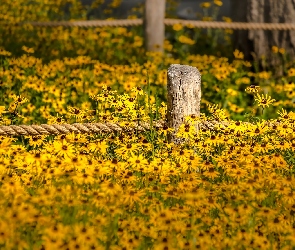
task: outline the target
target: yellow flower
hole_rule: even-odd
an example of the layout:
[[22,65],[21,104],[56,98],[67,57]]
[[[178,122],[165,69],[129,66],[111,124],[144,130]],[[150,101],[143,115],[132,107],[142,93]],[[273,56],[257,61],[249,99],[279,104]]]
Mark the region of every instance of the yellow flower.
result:
[[260,89],[260,86],[252,85],[248,86],[245,90],[247,92],[254,93],[258,93]]
[[214,4],[218,6],[222,6],[223,4],[223,2],[219,0],[214,0]]
[[182,34],[179,38],[179,41],[182,43],[191,45],[196,44],[194,43],[196,42],[191,39],[183,35]]
[[226,112],[226,110],[222,109],[221,110],[218,106],[218,104],[212,104],[214,105],[208,104],[208,109],[209,111],[216,120],[221,121],[225,120],[229,117],[228,116]]
[[128,161],[133,168],[138,169],[143,166],[148,164],[148,162],[143,155],[137,155],[133,153],[132,155],[131,153],[131,156]]
[[290,68],[288,71],[288,76],[292,76],[290,77],[295,76],[295,68]]
[[10,56],[11,54],[11,53],[2,48],[0,48],[0,55],[6,56]]
[[27,136],[26,138],[30,139],[29,140],[29,145],[34,147],[42,145],[44,142],[44,136],[42,135],[37,135],[35,136]]
[[179,31],[183,29],[183,25],[179,23],[175,24],[174,24],[172,28],[173,28],[174,31]]
[[86,172],[85,173],[81,172],[77,172],[76,175],[72,176],[74,177],[72,178],[75,183],[80,184],[93,184],[95,181],[95,179],[93,175]]
[[136,97],[138,95],[143,95],[144,94],[143,89],[139,86],[135,87],[134,87],[130,90],[135,93]]
[[247,61],[243,61],[244,66],[247,67],[251,67],[253,65],[251,63]]
[[139,18],[135,15],[130,15],[126,18],[129,19],[136,19]]
[[280,118],[278,119],[285,120],[295,120],[295,113],[291,111],[288,113],[287,112],[285,109],[281,109],[283,110],[281,111],[276,112],[280,115]]
[[274,53],[278,53],[279,49],[277,46],[272,46],[272,52]]
[[235,133],[240,132],[244,133],[247,129],[246,124],[240,121],[232,121],[230,125],[229,124],[228,129],[233,130]]
[[25,46],[22,46],[22,50],[26,52],[27,53],[34,53],[34,49],[33,48],[29,48]]
[[262,79],[266,79],[265,80],[269,79],[271,75],[270,72],[264,71],[262,71],[258,73],[258,77]]
[[211,179],[215,179],[215,178],[219,177],[220,173],[213,168],[215,167],[210,167],[209,169],[204,171],[203,175]]
[[267,122],[261,121],[263,122],[258,122],[257,124],[252,126],[250,129],[250,131],[248,132],[251,137],[261,135],[265,133],[269,130],[269,128],[266,123]]
[[192,29],[194,28],[194,25],[192,24],[187,24],[186,27]]
[[233,34],[233,30],[231,29],[225,29],[225,33],[228,34]]
[[211,4],[210,2],[205,2],[201,3],[200,7],[201,5],[201,8],[208,8],[212,5]]
[[275,102],[275,99],[271,99],[271,96],[267,96],[269,95],[267,93],[264,97],[264,94],[260,95],[258,93],[255,97],[255,101],[258,102],[258,106],[262,106],[263,108],[267,107],[274,102]]
[[81,119],[84,115],[85,112],[81,110],[78,108],[72,107],[68,107],[69,113],[69,115],[75,117],[77,119]]
[[68,143],[64,140],[60,141],[55,141],[53,142],[53,146],[59,157],[60,156],[68,157],[70,158],[74,156],[75,152],[74,147],[73,145]]
[[135,190],[135,189],[131,187],[127,187],[125,191],[124,189],[124,193],[122,199],[123,199],[123,203],[131,205],[133,205],[136,201],[137,203],[142,202],[141,198],[144,194],[144,190]]
[[280,54],[285,54],[285,49],[284,48],[280,48],[279,51]]
[[20,104],[22,104],[29,101],[27,98],[23,97],[20,95],[16,96],[18,95],[14,95],[13,98],[15,102],[15,103]]
[[237,79],[235,83],[238,85],[241,84],[249,84],[250,83],[250,79],[247,77],[243,77],[238,79]]
[[212,21],[213,19],[213,18],[209,16],[206,16],[202,18],[202,21]]
[[165,40],[164,43],[164,49],[168,51],[172,51],[173,47],[172,43],[171,45],[170,42],[167,40]]
[[242,51],[241,53],[240,51],[236,49],[233,53],[235,58],[238,59],[244,59],[244,55]]
[[227,91],[228,95],[234,97],[238,95],[238,92],[235,90],[231,88],[228,88]]
[[116,8],[119,7],[122,1],[123,0],[113,0],[112,3],[111,2],[108,6],[112,8]]
[[232,19],[229,17],[224,16],[222,17],[223,21],[228,22],[232,22]]
[[187,139],[188,138],[193,138],[195,133],[196,133],[196,129],[195,126],[194,126],[187,124],[181,124],[177,133],[177,136],[180,137]]
[[0,106],[0,116],[2,116],[2,114],[6,112],[5,110],[5,106]]
[[101,184],[101,188],[102,192],[103,193],[107,195],[111,195],[118,194],[122,192],[122,189],[120,185],[115,182],[112,182],[111,180],[107,180],[105,181]]
[[236,113],[240,113],[244,111],[244,108],[242,108],[234,104],[229,102],[229,104],[228,102],[230,110]]

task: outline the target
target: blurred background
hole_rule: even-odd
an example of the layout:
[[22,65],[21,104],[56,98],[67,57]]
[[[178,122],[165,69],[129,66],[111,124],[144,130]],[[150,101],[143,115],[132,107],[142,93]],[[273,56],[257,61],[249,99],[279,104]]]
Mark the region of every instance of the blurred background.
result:
[[[217,104],[224,109],[231,118],[244,120],[261,113],[264,118],[274,118],[282,107],[289,111],[295,107],[295,62],[294,58],[295,38],[294,30],[295,10],[292,0],[223,0],[202,1],[198,0],[158,0],[164,4],[162,17],[150,31],[151,36],[159,36],[162,51],[154,51],[147,48],[146,41],[150,39],[146,34],[146,24],[110,26],[106,25],[86,26],[79,21],[127,19],[131,21],[135,19],[147,19],[145,10],[148,0],[65,0],[1,0],[0,13],[0,100],[9,105],[8,95],[13,92],[17,94],[26,93],[32,103],[39,109],[46,109],[52,116],[55,112],[64,113],[67,105],[87,108],[94,107],[98,104],[89,100],[89,96],[95,93],[105,85],[122,93],[132,94],[132,89],[139,87],[154,94],[152,102],[156,111],[162,101],[166,101],[167,68],[173,63],[185,64],[197,67],[202,75],[202,95],[201,112],[210,113],[209,105]],[[229,24],[233,22],[256,23],[285,23],[292,28],[283,30],[275,29],[241,30],[225,28],[202,28],[189,24],[180,24],[182,19],[189,20],[197,20],[203,23],[210,21],[217,21],[222,24]],[[265,112],[264,107],[253,106],[254,98],[264,105],[270,103],[267,96],[256,97],[258,85],[264,95],[272,95],[270,112]],[[48,91],[59,100],[54,108],[48,96]],[[34,119],[44,122],[48,115],[41,115],[37,111]],[[164,25],[164,19],[180,19],[175,24]],[[155,5],[150,13],[158,13],[161,5]],[[66,25],[56,25],[56,21],[65,21]],[[163,33],[154,31],[163,25]],[[56,83],[61,90],[56,91]],[[82,106],[83,101],[89,106]],[[61,102],[64,96],[66,101]]]
[[[183,19],[194,20],[198,19],[198,13],[202,13],[201,4],[205,1],[201,0],[179,0],[174,2],[177,4],[176,9],[176,17]],[[118,19],[121,18],[123,19],[128,17],[132,12],[132,8],[137,8],[144,5],[145,0],[123,0],[117,9],[113,12],[113,16]],[[104,4],[99,8],[90,12],[89,17],[92,18],[101,18],[104,14],[103,10],[107,8],[112,2],[112,0],[105,0]],[[224,0],[222,6],[218,15],[218,19],[221,20],[222,16],[230,16],[230,0]],[[91,5],[93,2],[93,0],[82,0],[83,5]],[[140,12],[138,16],[141,17],[141,13]]]

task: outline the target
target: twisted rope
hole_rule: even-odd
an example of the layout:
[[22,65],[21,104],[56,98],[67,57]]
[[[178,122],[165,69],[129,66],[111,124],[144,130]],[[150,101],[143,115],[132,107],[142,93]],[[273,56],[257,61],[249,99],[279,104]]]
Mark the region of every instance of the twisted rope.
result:
[[[115,123],[85,123],[63,124],[58,124],[24,125],[18,125],[0,126],[0,136],[17,136],[22,135],[26,136],[49,135],[56,135],[72,133],[84,133],[88,134],[99,133],[124,132],[131,132],[136,130],[140,132],[150,130],[151,128],[150,123],[146,122],[130,122],[128,126],[121,126]],[[217,125],[222,125],[227,126],[232,123],[225,121],[226,122],[210,121],[203,121],[198,124],[199,129],[206,130],[214,130]],[[169,128],[163,120],[153,121],[153,127],[157,130],[162,129],[166,130]],[[274,123],[269,122],[265,124],[270,127],[279,125],[278,121]],[[246,122],[242,122],[245,124],[251,124]]]
[[[165,25],[172,25],[176,24],[189,25],[193,27],[200,28],[225,29],[248,30],[295,30],[295,23],[255,23],[233,22],[228,22],[206,21],[187,20],[177,19],[165,19],[164,21]],[[45,27],[56,27],[60,26],[67,27],[103,27],[107,26],[111,27],[126,26],[137,26],[143,24],[143,19],[119,19],[115,20],[98,20],[76,21],[67,21],[45,22],[25,22],[21,24],[30,24],[34,26]]]
[[143,23],[142,19],[118,19],[116,20],[96,20],[76,21],[66,21],[46,22],[25,22],[34,26],[49,27],[56,27],[60,26],[67,27],[103,27],[110,26],[108,27],[128,26],[135,26],[142,25]]
[[[140,122],[139,124],[135,122],[131,122],[128,127],[126,126],[121,126],[115,123],[85,123],[63,124],[57,124],[25,125],[20,125],[0,126],[0,136],[13,136],[24,135],[28,136],[45,135],[55,135],[73,133],[71,132],[78,133],[85,133],[89,134],[96,133],[105,133],[130,131],[135,130],[142,131],[150,129],[150,124],[146,122]],[[158,121],[153,123],[154,128],[163,128],[163,121]]]
[[171,19],[165,19],[165,24],[168,25],[173,25],[179,23],[183,25],[190,25],[194,27],[201,28],[227,29],[246,30],[295,30],[295,23],[256,23],[234,22],[227,22],[205,21],[187,20]]

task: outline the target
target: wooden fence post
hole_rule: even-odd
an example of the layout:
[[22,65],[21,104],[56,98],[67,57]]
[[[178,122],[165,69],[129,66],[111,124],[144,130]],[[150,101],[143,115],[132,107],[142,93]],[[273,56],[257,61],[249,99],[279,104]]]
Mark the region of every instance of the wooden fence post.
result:
[[159,52],[163,52],[163,48],[165,36],[165,26],[164,22],[165,16],[165,8],[166,0],[145,0],[144,24],[145,34],[145,46],[147,50],[148,51]]
[[193,115],[200,116],[201,87],[201,75],[197,68],[191,66],[176,64],[172,64],[168,69],[167,75],[168,79],[167,89],[168,93],[167,115],[168,127],[174,129],[174,132],[168,135],[169,142],[173,142],[177,144],[181,143],[185,140],[176,137],[175,133],[176,134],[180,125],[184,122],[184,117],[189,115]]

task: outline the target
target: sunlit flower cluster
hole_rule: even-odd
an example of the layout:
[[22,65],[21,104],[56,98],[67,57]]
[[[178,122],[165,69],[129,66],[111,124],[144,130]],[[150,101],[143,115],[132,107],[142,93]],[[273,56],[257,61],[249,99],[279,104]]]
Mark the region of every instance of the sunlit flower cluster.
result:
[[[219,249],[223,248],[236,249],[241,247],[271,249],[272,245],[278,248],[294,246],[294,206],[295,200],[293,171],[295,146],[294,130],[295,114],[282,109],[277,120],[252,123],[229,120],[217,105],[209,106],[211,116],[186,116],[187,123],[180,126],[177,136],[187,139],[185,143],[176,145],[167,141],[167,127],[154,131],[140,132],[133,130],[121,134],[111,133],[86,135],[73,133],[52,138],[45,136],[33,136],[25,137],[20,144],[10,137],[1,137],[0,150],[1,200],[0,205],[2,212],[0,218],[1,244],[7,248],[17,247],[40,249],[74,248],[87,249],[136,249],[140,248],[165,249],[191,249],[195,247],[203,249]],[[110,100],[105,102],[111,104],[115,100],[131,113],[141,109],[135,105],[127,105],[131,98],[126,95],[119,95],[114,99],[115,92],[105,87],[101,94]],[[220,122],[210,129],[199,129],[200,122],[216,121],[218,117]],[[74,108],[70,111],[75,114],[78,109]],[[118,122],[123,126],[123,116]],[[137,88],[133,90],[139,94],[141,90]],[[147,113],[141,118],[146,119]],[[98,94],[92,98],[99,98]],[[133,124],[124,124],[129,127]],[[29,232],[30,238],[26,237]]]
[[[62,122],[62,118],[71,117],[73,122],[106,121],[114,121],[118,119],[109,113],[117,109],[116,116],[123,113],[126,118],[134,120],[136,116],[140,116],[149,109],[154,113],[161,111],[160,103],[166,99],[167,69],[171,63],[180,63],[194,66],[198,68],[202,75],[202,108],[206,110],[209,104],[220,103],[231,118],[240,119],[240,114],[250,113],[253,115],[262,113],[258,107],[264,108],[268,106],[270,110],[263,110],[264,118],[272,117],[283,107],[289,110],[294,107],[294,102],[290,101],[295,97],[295,85],[291,77],[287,76],[276,82],[261,79],[261,74],[251,72],[242,64],[237,61],[229,62],[227,58],[220,58],[213,56],[190,55],[183,61],[155,53],[147,53],[148,61],[141,65],[135,62],[129,65],[109,65],[92,59],[88,56],[79,56],[75,58],[68,58],[53,60],[46,64],[40,59],[26,53],[19,57],[6,56],[3,61],[6,67],[0,67],[2,106],[11,113],[1,117],[2,124],[12,124],[15,118],[20,122],[54,122],[58,123]],[[130,96],[123,95],[121,100],[112,95],[116,92],[121,94],[125,92]],[[132,109],[140,104],[146,104],[136,114]],[[104,87],[112,87],[115,91],[104,90],[100,93],[97,92]],[[250,100],[254,93],[256,104]],[[148,87],[152,94],[148,97]],[[146,105],[150,99],[151,106]],[[95,117],[90,116],[95,112]],[[31,50],[27,46],[25,50]],[[10,92],[13,88],[15,93]]]

